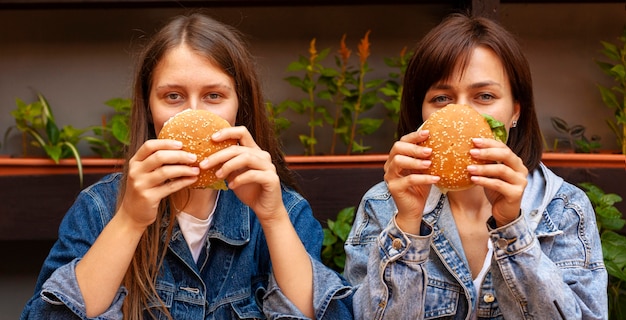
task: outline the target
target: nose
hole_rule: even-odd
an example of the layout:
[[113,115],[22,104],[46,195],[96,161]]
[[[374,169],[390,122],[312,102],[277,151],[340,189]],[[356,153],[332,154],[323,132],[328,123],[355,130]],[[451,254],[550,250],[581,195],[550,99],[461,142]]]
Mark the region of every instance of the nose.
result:
[[194,98],[189,98],[188,101],[187,107],[188,109],[195,110],[199,109],[199,104],[200,106],[199,100]]
[[470,105],[470,100],[466,97],[460,97],[462,96],[458,97],[456,102],[454,103],[458,104],[465,105]]

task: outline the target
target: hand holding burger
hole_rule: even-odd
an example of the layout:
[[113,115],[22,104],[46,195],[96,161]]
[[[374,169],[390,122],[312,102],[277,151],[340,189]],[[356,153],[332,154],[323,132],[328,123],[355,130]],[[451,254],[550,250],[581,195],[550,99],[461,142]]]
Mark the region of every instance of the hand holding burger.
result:
[[429,130],[430,136],[418,145],[431,148],[432,152],[430,159],[432,163],[425,173],[441,177],[436,185],[442,192],[463,190],[472,187],[471,175],[467,170],[467,165],[478,164],[484,164],[485,162],[472,158],[469,151],[474,147],[472,138],[494,138],[494,131],[496,132],[495,136],[506,141],[506,131],[503,124],[492,118],[488,119],[469,106],[456,104],[450,104],[434,113],[421,125],[420,130]]
[[[198,158],[193,165],[198,167],[201,161],[210,155],[229,146],[236,145],[238,141],[232,140],[228,140],[216,142],[211,139],[211,135],[224,128],[230,127],[230,124],[225,120],[212,112],[205,110],[196,110],[188,109],[177,114],[165,123],[158,136],[159,139],[171,139],[183,142],[183,150],[195,154]],[[201,170],[197,181],[188,187],[199,189],[206,188],[227,190],[224,180],[218,179],[214,174],[220,167],[213,167],[206,170]]]

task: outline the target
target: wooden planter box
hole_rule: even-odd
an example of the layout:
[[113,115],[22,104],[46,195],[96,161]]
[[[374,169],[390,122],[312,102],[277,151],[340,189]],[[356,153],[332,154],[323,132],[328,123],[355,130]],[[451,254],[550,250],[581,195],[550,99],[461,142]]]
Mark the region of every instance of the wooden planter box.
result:
[[[81,189],[74,160],[62,160],[58,165],[47,159],[26,159],[0,158],[0,240],[47,240],[56,238],[59,222]],[[324,224],[329,219],[334,219],[339,210],[351,206],[357,206],[364,193],[373,185],[383,180],[383,165],[388,155],[357,155],[353,156],[287,156],[287,161],[296,174],[304,195],[309,201],[316,217]],[[592,182],[608,192],[620,194],[626,198],[624,183],[626,179],[626,158],[622,155],[568,154],[545,153],[543,162],[571,183]],[[121,170],[122,160],[112,159],[83,159],[84,185],[89,185],[108,173]],[[619,203],[618,208],[626,213],[625,203]]]
[[[58,166],[48,159],[13,159],[0,157],[0,247],[5,248],[7,258],[0,266],[0,273],[37,273],[56,237],[59,223],[81,189],[74,160],[63,160]],[[365,155],[361,156],[321,156],[317,157],[287,156],[287,161],[296,174],[304,195],[309,201],[316,217],[324,225],[328,219],[334,219],[339,210],[351,206],[357,206],[364,193],[373,185],[383,180],[383,165],[388,155]],[[608,192],[617,193],[626,198],[624,183],[626,179],[626,160],[622,155],[555,154],[546,152],[543,162],[571,183],[592,182]],[[121,169],[122,160],[84,159],[84,186],[90,185],[106,174]],[[626,212],[626,202],[617,205],[622,212]]]

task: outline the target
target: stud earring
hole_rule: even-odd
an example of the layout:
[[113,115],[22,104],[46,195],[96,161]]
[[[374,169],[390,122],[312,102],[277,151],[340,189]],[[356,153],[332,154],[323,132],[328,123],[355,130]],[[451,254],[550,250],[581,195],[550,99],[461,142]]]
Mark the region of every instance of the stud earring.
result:
[[513,120],[512,125],[513,128],[517,127],[517,120]]

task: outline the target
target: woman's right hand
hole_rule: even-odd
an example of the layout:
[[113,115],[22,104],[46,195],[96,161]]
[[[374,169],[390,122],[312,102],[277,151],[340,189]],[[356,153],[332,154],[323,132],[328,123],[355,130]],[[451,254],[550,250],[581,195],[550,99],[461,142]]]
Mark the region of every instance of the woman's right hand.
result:
[[161,199],[188,186],[196,181],[199,173],[199,168],[190,166],[196,161],[196,155],[182,150],[182,143],[174,140],[160,139],[147,140],[129,161],[126,188],[119,212],[127,215],[139,227],[146,227],[155,221]]
[[398,212],[396,219],[399,228],[405,232],[413,234],[419,234],[420,227],[424,208],[432,185],[438,181],[440,177],[420,173],[429,167],[431,163],[429,159],[433,149],[419,146],[418,143],[425,141],[428,137],[430,133],[426,130],[418,130],[404,136],[398,141],[394,143],[384,167],[384,179],[395,202]]

